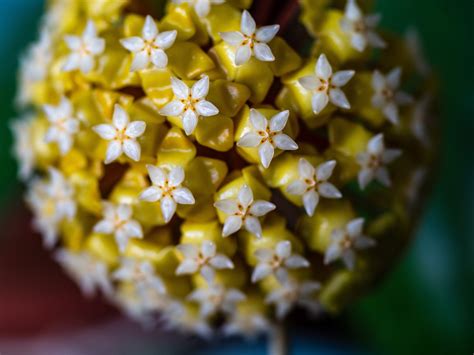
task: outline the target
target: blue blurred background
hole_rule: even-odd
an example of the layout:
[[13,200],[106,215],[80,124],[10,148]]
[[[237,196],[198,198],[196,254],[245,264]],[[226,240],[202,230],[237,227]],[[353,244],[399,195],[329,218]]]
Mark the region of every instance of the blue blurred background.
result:
[[[441,141],[439,175],[418,231],[418,236],[398,266],[376,290],[343,314],[335,323],[340,325],[340,335],[330,341],[321,336],[315,339],[295,334],[293,347],[295,354],[312,353],[330,354],[343,353],[419,354],[468,354],[474,351],[474,215],[473,129],[474,125],[474,55],[472,42],[474,35],[474,0],[378,0],[377,8],[383,15],[383,27],[402,33],[408,27],[414,25],[420,32],[428,58],[439,76],[440,92]],[[20,187],[16,180],[16,167],[10,156],[11,139],[8,127],[8,120],[15,116],[13,101],[18,60],[21,50],[36,37],[38,19],[43,10],[43,2],[39,0],[0,0],[0,7],[0,142],[0,216],[4,216],[11,206],[18,206]],[[264,343],[246,344],[227,342],[214,349],[212,353],[260,353]],[[154,353],[152,349],[142,345],[143,353]],[[6,221],[0,217],[0,226]]]

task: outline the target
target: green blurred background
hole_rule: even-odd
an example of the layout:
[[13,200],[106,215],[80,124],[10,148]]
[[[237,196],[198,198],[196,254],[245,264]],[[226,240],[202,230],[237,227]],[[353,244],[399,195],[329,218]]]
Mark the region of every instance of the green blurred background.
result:
[[[440,101],[441,133],[439,173],[415,241],[398,266],[376,290],[353,307],[343,317],[350,325],[349,330],[361,344],[379,354],[469,354],[474,352],[474,281],[474,151],[472,141],[474,137],[474,53],[473,49],[474,27],[474,0],[378,0],[377,7],[383,14],[383,27],[402,33],[409,26],[415,25],[421,34],[427,56],[440,80]],[[18,59],[22,49],[35,38],[38,20],[43,8],[43,0],[0,0],[0,55],[2,59],[0,74],[0,199],[0,213],[18,202],[21,188],[16,179],[16,167],[10,156],[11,138],[7,123],[15,114],[13,103]]]

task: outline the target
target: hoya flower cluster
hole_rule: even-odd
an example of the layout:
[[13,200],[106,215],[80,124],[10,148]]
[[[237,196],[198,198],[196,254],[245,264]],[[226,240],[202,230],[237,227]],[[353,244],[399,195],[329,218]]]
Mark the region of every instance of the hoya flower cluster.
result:
[[[431,160],[430,79],[417,63],[423,62],[415,43],[381,32],[377,25],[381,16],[364,14],[366,2],[301,1],[302,22],[309,33],[307,40],[288,37],[285,27],[272,23],[257,25],[252,15],[251,0],[170,1],[160,11],[137,0],[99,1],[51,0],[38,42],[32,45],[21,62],[18,102],[25,115],[13,123],[20,176],[28,185],[27,200],[34,214],[34,224],[58,261],[88,296],[100,292],[131,316],[145,323],[160,319],[172,327],[209,337],[214,331],[252,336],[265,331],[297,306],[312,312],[337,312],[371,286],[393,263],[408,239],[419,209],[420,198]],[[295,49],[307,47],[312,46],[304,56]]]

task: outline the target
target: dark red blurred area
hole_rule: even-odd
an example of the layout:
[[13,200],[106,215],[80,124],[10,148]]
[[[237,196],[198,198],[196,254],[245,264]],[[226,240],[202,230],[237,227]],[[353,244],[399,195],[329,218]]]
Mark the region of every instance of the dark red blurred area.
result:
[[9,210],[4,212],[0,220],[0,336],[32,336],[59,327],[78,328],[88,325],[96,324],[117,316],[117,311],[98,298],[91,300],[83,298],[78,288],[54,261],[51,257],[51,252],[43,248],[40,236],[31,229],[31,216],[25,207],[19,203],[15,203]]

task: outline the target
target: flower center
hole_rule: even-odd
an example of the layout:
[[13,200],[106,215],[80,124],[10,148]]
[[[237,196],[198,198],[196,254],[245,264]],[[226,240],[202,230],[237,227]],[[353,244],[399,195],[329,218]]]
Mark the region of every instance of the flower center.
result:
[[254,48],[256,40],[256,36],[257,35],[253,34],[250,36],[244,35],[244,39],[241,43],[242,46],[246,46],[247,45],[252,49]]

